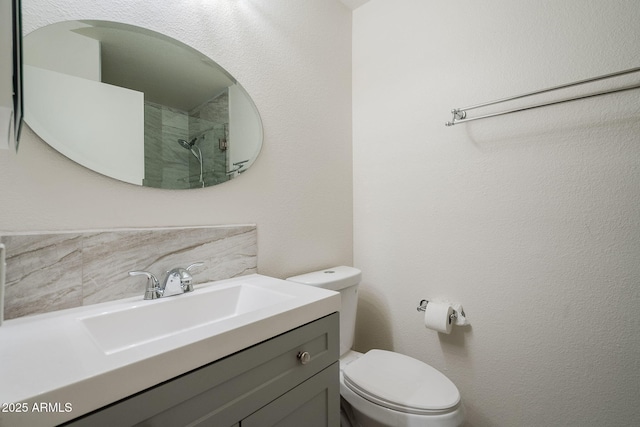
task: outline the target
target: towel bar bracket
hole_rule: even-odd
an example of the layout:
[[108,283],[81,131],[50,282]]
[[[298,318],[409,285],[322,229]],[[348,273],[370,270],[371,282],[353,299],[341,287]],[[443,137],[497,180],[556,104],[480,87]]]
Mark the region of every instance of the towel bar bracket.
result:
[[466,111],[459,109],[456,108],[451,110],[452,116],[452,121],[446,122],[445,126],[453,126],[456,122],[457,121],[462,120],[466,118]]

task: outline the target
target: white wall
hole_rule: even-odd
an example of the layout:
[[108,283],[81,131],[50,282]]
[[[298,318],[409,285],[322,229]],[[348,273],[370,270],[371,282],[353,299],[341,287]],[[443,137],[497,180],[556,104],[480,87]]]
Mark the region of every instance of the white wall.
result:
[[[364,270],[356,340],[361,351],[374,347],[391,348],[426,361],[446,373],[458,386],[468,409],[470,426],[640,426],[639,390],[640,318],[635,315],[640,305],[640,91],[607,96],[445,128],[452,109],[633,67],[640,66],[640,3],[635,0],[610,2],[577,0],[528,2],[507,0],[436,2],[420,0],[372,0],[354,12],[353,52],[354,136],[354,264]],[[473,325],[444,336],[424,328],[415,308],[421,298],[445,298],[462,303]]]
[[101,60],[101,42],[73,31],[77,29],[91,27],[91,25],[76,21],[65,21],[64,23],[42,27],[35,32],[31,32],[24,38],[23,49],[26,54],[23,59],[24,65],[30,65],[48,70],[95,81],[100,82],[102,69]]
[[32,130],[62,154],[95,171],[122,181],[140,185],[144,178],[144,93],[49,70],[25,64],[23,71],[24,78],[27,83],[24,92],[24,118]]
[[28,129],[24,130],[18,156],[6,151],[0,152],[0,231],[57,230],[132,227],[256,223],[258,228],[259,272],[281,278],[313,269],[352,262],[351,49],[351,12],[338,1],[314,0],[299,2],[286,1],[227,0],[167,2],[132,2],[128,1],[90,2],[83,0],[23,0],[23,15],[25,32],[55,21],[74,19],[107,19],[140,26],[163,33],[188,44],[218,62],[241,83],[255,102],[263,120],[265,138],[261,154],[250,170],[237,179],[219,186],[187,191],[158,190],[128,185],[96,174],[68,160],[46,145]]

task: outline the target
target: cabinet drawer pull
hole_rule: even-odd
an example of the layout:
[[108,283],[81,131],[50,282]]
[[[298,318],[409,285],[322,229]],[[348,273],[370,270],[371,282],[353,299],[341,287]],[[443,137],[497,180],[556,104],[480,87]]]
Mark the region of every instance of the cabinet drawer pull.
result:
[[310,354],[309,353],[305,351],[306,352],[299,352],[297,355],[297,357],[302,365],[305,365],[310,362],[311,358]]

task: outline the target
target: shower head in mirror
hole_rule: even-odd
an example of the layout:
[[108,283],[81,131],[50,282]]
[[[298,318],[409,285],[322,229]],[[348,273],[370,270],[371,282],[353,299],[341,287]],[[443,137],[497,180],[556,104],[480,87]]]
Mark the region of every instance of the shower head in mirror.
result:
[[183,147],[187,149],[191,150],[197,140],[197,138],[193,138],[192,140],[188,141],[184,139],[178,139],[178,143]]
[[[184,139],[178,139],[178,143],[183,147],[186,149],[190,150],[194,157],[200,161],[201,161],[201,156],[201,152],[198,146],[195,146],[195,144],[197,141],[197,137],[188,141]],[[199,155],[195,152],[194,147],[198,150],[199,154],[200,153]]]

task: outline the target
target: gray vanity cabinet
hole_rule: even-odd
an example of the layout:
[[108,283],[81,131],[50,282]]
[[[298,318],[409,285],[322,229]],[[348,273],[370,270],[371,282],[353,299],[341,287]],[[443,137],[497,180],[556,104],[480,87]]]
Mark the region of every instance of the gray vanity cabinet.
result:
[[331,399],[339,398],[339,383],[332,380],[339,377],[339,363],[335,363],[248,417],[240,423],[241,427],[314,427],[339,426],[339,421],[337,417],[339,410]]
[[[171,427],[184,426],[249,427],[290,426],[333,427],[339,425],[339,336],[338,313],[334,313],[163,383],[65,424],[72,427],[91,426],[120,426]],[[311,357],[307,360],[300,356],[306,352]]]

